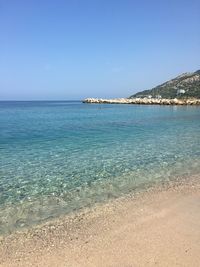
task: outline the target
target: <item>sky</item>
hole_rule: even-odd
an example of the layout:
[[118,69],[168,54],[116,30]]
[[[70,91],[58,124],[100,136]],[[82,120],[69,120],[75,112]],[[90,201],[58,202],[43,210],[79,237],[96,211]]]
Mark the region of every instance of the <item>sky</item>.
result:
[[88,97],[127,97],[135,92],[151,88],[184,72],[191,72],[200,69],[200,0],[78,0],[0,0],[0,100],[76,100]]

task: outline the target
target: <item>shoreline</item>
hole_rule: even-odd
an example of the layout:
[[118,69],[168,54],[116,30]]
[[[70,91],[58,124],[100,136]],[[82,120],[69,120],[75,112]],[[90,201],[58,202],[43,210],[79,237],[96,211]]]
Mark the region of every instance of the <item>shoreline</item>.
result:
[[[73,215],[68,215],[25,231],[15,233],[0,239],[0,266],[86,266],[147,266],[152,266],[155,264],[162,266],[200,266],[200,260],[198,253],[198,245],[200,241],[200,208],[199,204],[200,196],[200,183],[199,176],[195,176],[178,182],[174,181],[169,184],[151,188],[143,192],[128,195],[103,204],[98,204],[92,208],[87,208]],[[160,249],[165,247],[164,252]]]
[[200,105],[200,99],[178,99],[176,98],[172,99],[168,99],[160,98],[162,99],[156,98],[122,98],[110,99],[92,98],[87,98],[82,101],[83,103],[106,104],[133,104],[152,105]]

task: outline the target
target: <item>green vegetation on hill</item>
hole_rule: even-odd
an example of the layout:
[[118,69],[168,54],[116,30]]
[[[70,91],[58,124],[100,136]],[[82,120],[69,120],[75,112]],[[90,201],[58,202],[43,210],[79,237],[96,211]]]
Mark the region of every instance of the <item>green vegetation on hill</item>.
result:
[[185,73],[175,78],[155,87],[149,90],[145,90],[141,92],[139,92],[131,96],[130,97],[130,98],[141,97],[146,97],[150,96],[154,98],[155,97],[170,98],[200,98],[200,70],[197,71],[192,73]]

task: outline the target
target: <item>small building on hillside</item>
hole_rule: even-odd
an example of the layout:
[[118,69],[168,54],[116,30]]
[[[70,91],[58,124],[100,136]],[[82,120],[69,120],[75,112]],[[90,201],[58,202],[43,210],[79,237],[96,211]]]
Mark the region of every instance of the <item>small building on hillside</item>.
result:
[[161,99],[163,97],[160,95],[156,95],[155,98],[157,99]]
[[178,89],[177,91],[177,95],[185,94],[185,90],[183,89]]
[[146,98],[151,99],[152,97],[152,95],[139,95],[136,97],[141,98]]

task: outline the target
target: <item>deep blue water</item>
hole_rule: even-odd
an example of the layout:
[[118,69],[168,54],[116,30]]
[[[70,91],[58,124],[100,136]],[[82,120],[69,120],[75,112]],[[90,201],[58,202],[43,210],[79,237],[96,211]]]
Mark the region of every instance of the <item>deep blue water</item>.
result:
[[142,188],[161,181],[167,181],[178,177],[189,176],[200,172],[200,107],[194,106],[151,106],[135,105],[83,104],[79,102],[44,102],[0,102],[0,233],[6,233],[41,222],[95,203],[107,200],[127,193],[133,190]]

